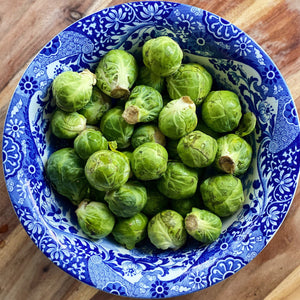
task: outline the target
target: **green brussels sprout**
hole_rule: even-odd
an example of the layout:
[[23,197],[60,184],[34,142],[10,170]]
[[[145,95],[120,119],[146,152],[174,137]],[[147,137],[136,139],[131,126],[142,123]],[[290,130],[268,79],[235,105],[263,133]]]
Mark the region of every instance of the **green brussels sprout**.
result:
[[191,197],[195,194],[197,188],[198,180],[198,174],[196,170],[191,168],[180,162],[173,161],[169,161],[168,163],[166,172],[159,179],[157,183],[158,190],[167,197],[171,199],[183,199]]
[[224,90],[219,91],[214,91],[210,92],[203,102],[202,107],[202,118],[205,124],[213,130],[220,133],[229,132],[235,129],[238,125],[242,116],[241,105],[238,96],[234,93],[230,91]]
[[95,240],[103,238],[110,234],[112,232],[115,222],[115,218],[108,208],[106,204],[99,202],[94,202],[82,201],[76,211],[76,213],[79,225],[82,230],[86,235]]
[[151,217],[164,210],[168,208],[169,201],[168,200],[164,195],[159,192],[156,186],[153,182],[148,182],[144,185],[146,186],[147,194],[147,200],[146,204],[142,210],[143,213],[148,216]]
[[95,125],[99,124],[101,118],[107,110],[108,111],[111,107],[111,100],[108,96],[101,92],[97,86],[93,86],[92,94],[91,98],[87,104],[81,109],[77,112],[83,115],[87,120],[87,124],[90,125]]
[[136,148],[141,145],[147,142],[155,142],[163,146],[167,145],[166,144],[166,140],[165,137],[161,132],[157,126],[153,124],[143,124],[135,129],[132,136],[131,140],[131,144],[133,148]]
[[256,124],[256,118],[255,114],[251,112],[246,112],[248,113],[243,114],[237,129],[236,130],[235,134],[236,134],[241,137],[243,137],[248,135],[254,131]]
[[152,142],[148,142],[141,145],[134,150],[131,161],[132,172],[138,179],[143,180],[154,180],[160,178],[167,168],[168,157],[168,153],[164,147],[157,143]]
[[217,240],[221,234],[222,226],[222,221],[218,216],[211,212],[206,210],[202,210],[197,208],[192,208],[192,211],[186,215],[185,220],[185,226],[187,233],[197,240],[201,242],[206,244],[211,243]]
[[51,130],[54,135],[59,138],[64,139],[71,139],[75,138],[78,134],[86,128],[86,118],[83,116],[76,112],[71,112],[73,113],[66,112],[59,109],[57,109],[52,116],[50,123]]
[[194,102],[188,97],[184,96],[179,99],[170,101],[166,106],[164,106],[159,115],[158,124],[159,128],[163,134],[171,139],[178,139],[191,132],[196,128],[198,119],[196,113],[196,107]]
[[189,213],[190,213],[193,207],[198,207],[200,202],[198,198],[194,196],[193,197],[185,199],[172,199],[171,204],[171,208],[179,213],[184,217]]
[[187,233],[184,226],[184,219],[180,214],[175,211],[171,210],[165,210],[155,215],[149,222],[147,230],[148,232],[148,236],[151,242],[156,248],[164,250],[168,249],[177,250],[185,244],[187,237]]
[[242,138],[237,135],[233,134],[228,134],[224,136],[217,139],[218,148],[215,159],[215,165],[217,169],[230,174],[237,176],[244,174],[246,172],[250,165],[252,157],[252,147]]
[[117,189],[127,182],[130,172],[130,164],[128,159],[126,155],[122,153],[117,151],[105,150],[99,150],[91,155],[88,159],[85,166],[85,174],[88,181],[92,187],[100,191],[107,191]]
[[157,119],[160,112],[163,107],[163,100],[161,95],[158,91],[151,87],[143,85],[140,85],[133,88],[130,95],[128,100],[125,105],[125,109],[122,115],[126,122],[130,124],[135,124],[141,122],[149,122]]
[[169,159],[178,160],[180,160],[180,158],[177,151],[177,147],[180,140],[180,139],[177,140],[167,139],[166,143],[166,147],[169,157]]
[[162,92],[164,88],[164,77],[159,76],[154,73],[148,68],[145,66],[141,66],[139,69],[138,77],[135,83],[137,85],[144,85],[149,86],[155,89],[159,92],[162,93]]
[[67,71],[60,74],[53,80],[52,87],[53,95],[57,106],[61,109],[67,112],[74,112],[79,110],[85,106],[89,101],[92,95],[92,91],[93,87],[96,83],[96,79],[95,74],[86,69],[80,73],[71,71]]
[[190,167],[194,167],[201,168],[206,167],[213,163],[217,152],[217,141],[213,138],[200,131],[193,131],[180,139],[177,148],[177,152],[183,163]]
[[112,234],[116,241],[127,249],[130,250],[136,247],[135,245],[145,239],[147,235],[147,229],[148,219],[145,215],[141,213],[137,213],[137,214],[129,218],[121,219],[118,220],[112,232]]
[[206,69],[200,65],[195,63],[188,63],[186,64],[182,64],[176,72],[170,76],[166,78],[167,89],[171,99],[177,99],[183,96],[189,96],[194,102],[198,106],[201,104],[210,91],[212,86],[212,77]]
[[138,68],[137,63],[133,55],[123,50],[119,49],[115,49],[109,51],[100,61],[97,67],[95,72],[97,80],[97,85],[101,91],[110,96],[114,98],[128,98],[130,92],[129,90],[133,85],[137,78],[138,72]]
[[46,166],[46,172],[47,176],[55,190],[60,194],[68,198],[74,205],[78,205],[86,196],[88,193],[89,186],[84,172],[84,162],[76,153],[74,149],[69,147],[67,148],[63,148],[51,154],[47,161]]
[[124,120],[122,116],[123,110],[121,107],[114,107],[105,113],[101,119],[100,125],[100,129],[103,134],[108,141],[116,141],[119,149],[123,149],[130,146],[130,139],[134,131],[134,125],[128,123]]
[[108,204],[109,208],[116,216],[125,218],[129,218],[138,213],[142,210],[145,205],[147,201],[147,194],[146,189],[144,185],[138,181],[128,181],[118,189],[113,190],[107,192],[104,198]]
[[220,217],[225,217],[230,216],[236,212],[242,205],[244,201],[243,187],[240,179],[230,174],[225,174],[223,175],[218,175],[208,178],[201,183],[200,187],[200,191],[203,201],[204,205],[211,211],[216,214]]
[[145,42],[142,49],[143,61],[146,67],[148,67],[152,72],[158,76],[165,77],[170,75],[176,72],[180,66],[183,58],[183,52],[177,42],[175,42],[172,38],[165,36],[161,36],[156,38],[151,39]]
[[74,143],[74,148],[76,152],[82,159],[86,160],[88,159],[90,155],[99,150],[107,150],[108,148],[108,143],[107,141],[100,131],[92,128],[88,128],[83,131],[75,138]]

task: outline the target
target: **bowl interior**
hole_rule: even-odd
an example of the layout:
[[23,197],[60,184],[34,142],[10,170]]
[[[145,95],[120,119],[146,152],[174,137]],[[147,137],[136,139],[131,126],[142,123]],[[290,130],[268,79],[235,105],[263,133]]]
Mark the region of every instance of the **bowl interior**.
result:
[[[27,69],[19,83],[8,110],[3,139],[3,164],[8,190],[17,215],[31,238],[54,263],[79,280],[108,292],[134,297],[167,297],[181,295],[202,289],[221,281],[241,269],[260,252],[276,232],[288,211],[297,185],[299,169],[299,131],[298,118],[292,98],[280,73],[272,61],[250,37],[225,20],[213,14],[191,6],[176,3],[151,1],[130,3],[106,9],[78,21],[53,38],[38,54]],[[101,56],[111,49],[120,48],[133,53],[141,62],[141,47],[147,39],[165,34],[175,39],[184,51],[184,62],[197,62],[207,68],[214,78],[214,89],[228,89],[238,93],[244,112],[253,111],[257,118],[256,130],[249,138],[254,154],[250,169],[242,179],[246,201],[241,209],[231,217],[224,219],[222,234],[218,240],[210,245],[201,245],[191,239],[187,245],[177,251],[159,251],[148,242],[140,244],[136,249],[129,251],[118,245],[109,237],[96,242],[88,239],[79,229],[72,205],[52,190],[44,175],[44,165],[52,152],[67,145],[54,139],[49,130],[49,121],[55,106],[51,94],[51,82],[60,73],[67,70],[79,71],[87,68],[94,70]]]

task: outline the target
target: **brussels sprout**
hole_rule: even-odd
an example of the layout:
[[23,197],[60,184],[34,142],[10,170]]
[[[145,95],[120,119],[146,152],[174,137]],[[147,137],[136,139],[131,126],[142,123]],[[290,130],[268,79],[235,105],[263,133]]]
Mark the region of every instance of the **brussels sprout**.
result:
[[167,145],[166,144],[165,136],[164,136],[156,125],[152,124],[144,124],[139,127],[135,129],[131,139],[131,144],[133,148],[136,148],[141,145],[147,142],[155,142],[163,146]]
[[241,137],[247,136],[248,135],[254,131],[256,124],[256,118],[255,114],[251,112],[246,112],[248,113],[243,114],[237,129],[235,133]]
[[108,204],[109,208],[116,216],[125,218],[129,218],[138,213],[142,210],[145,205],[147,201],[147,194],[146,189],[144,185],[137,181],[128,181],[118,189],[113,190],[107,192],[104,199]]
[[93,239],[100,239],[105,237],[111,233],[113,229],[115,223],[115,219],[113,215],[108,208],[106,204],[99,202],[92,202],[82,201],[76,211],[76,213],[79,225],[83,232],[88,236]]
[[143,213],[148,216],[151,217],[164,210],[168,208],[169,201],[168,200],[164,195],[159,192],[156,186],[153,182],[147,182],[145,186],[146,186],[147,194],[147,200],[146,204],[142,210]]
[[89,187],[84,171],[84,161],[78,156],[73,148],[63,148],[51,154],[46,164],[46,172],[47,176],[55,190],[60,194],[68,198],[74,205],[78,205],[86,196],[88,192]]
[[135,83],[137,85],[144,85],[149,86],[155,89],[159,92],[161,93],[163,91],[164,87],[164,77],[162,77],[158,76],[145,66],[141,66],[139,69],[138,77]]
[[217,143],[215,139],[204,133],[200,131],[193,131],[180,139],[177,148],[177,152],[183,163],[190,167],[194,167],[201,168],[206,167],[213,163],[216,155],[217,149]]
[[181,162],[171,161],[168,164],[166,172],[160,178],[157,183],[158,190],[167,197],[171,199],[183,199],[191,197],[195,194],[197,188],[198,180],[198,174],[196,170],[188,167]]
[[60,74],[53,80],[52,86],[53,96],[56,101],[56,105],[61,109],[67,112],[74,112],[79,110],[86,105],[89,101],[92,95],[92,89],[96,82],[95,74],[86,69],[80,73],[71,71],[67,71]]
[[228,135],[221,137],[217,139],[218,149],[215,159],[215,166],[220,170],[224,172],[238,176],[243,174],[246,172],[250,165],[252,157],[252,147],[242,138],[237,135],[233,134],[228,134]]
[[199,199],[196,198],[198,197],[193,196],[193,197],[185,199],[172,199],[171,204],[171,208],[179,213],[184,217],[189,213],[190,213],[193,207],[199,207]]
[[78,113],[77,112],[73,112],[71,113],[63,111],[59,109],[57,109],[52,116],[50,126],[53,134],[57,137],[63,139],[71,139],[75,138],[78,134],[86,128],[86,118]]
[[141,122],[149,122],[155,120],[158,116],[163,106],[163,102],[161,94],[158,91],[151,87],[143,85],[139,85],[132,90],[128,100],[125,105],[125,109],[122,115],[126,122],[130,124],[135,124]]
[[244,197],[242,184],[240,179],[230,174],[226,174],[222,175],[217,175],[206,179],[200,186],[200,190],[204,205],[211,211],[216,214],[220,217],[225,217],[229,216],[233,214],[240,208],[244,201]]
[[123,110],[121,107],[114,107],[105,113],[101,119],[100,125],[100,129],[103,134],[108,141],[116,141],[119,149],[123,149],[130,146],[130,139],[134,131],[134,125],[129,124],[124,120],[122,116]]
[[213,130],[220,133],[229,132],[235,129],[238,125],[242,116],[241,107],[240,102],[238,96],[234,93],[230,91],[224,90],[219,91],[214,91],[210,92],[203,102],[202,107],[202,118],[205,124]]
[[109,51],[100,61],[97,67],[95,72],[97,80],[97,85],[101,91],[110,96],[114,98],[127,98],[130,93],[129,89],[133,86],[138,74],[138,68],[137,63],[134,57],[129,53],[123,50],[119,49],[115,49]]
[[143,61],[146,67],[147,67],[154,73],[158,76],[164,77],[168,76],[172,74],[178,70],[181,64],[183,56],[183,53],[179,45],[174,40],[169,37],[165,36],[162,36],[148,40],[143,46],[142,53],[143,57]]
[[189,97],[185,96],[179,99],[170,101],[166,106],[164,106],[159,115],[158,124],[159,128],[163,134],[171,139],[178,139],[191,132],[196,128],[197,124],[196,106],[192,100]]
[[132,170],[134,174],[138,179],[143,180],[154,180],[160,178],[162,174],[166,171],[167,167],[168,158],[168,154],[165,148],[159,144],[152,142],[148,142],[141,145],[134,150],[132,155],[131,164]]
[[130,172],[130,165],[127,156],[122,153],[117,151],[105,150],[101,150],[92,154],[88,159],[85,166],[85,175],[91,186],[100,191],[107,191],[117,189],[127,182]]
[[76,152],[82,159],[86,160],[88,159],[90,155],[99,150],[107,150],[108,148],[108,143],[107,141],[100,131],[92,128],[88,128],[83,131],[75,138],[74,143],[74,148]]
[[218,239],[221,233],[222,227],[222,221],[218,216],[213,213],[206,210],[202,210],[197,208],[193,208],[191,212],[185,217],[185,226],[187,233],[197,240],[203,243],[211,243]]
[[148,219],[143,213],[139,213],[129,218],[123,219],[119,219],[116,224],[112,232],[112,234],[117,242],[122,245],[129,250],[134,249],[135,245],[144,239],[147,235],[147,229]]
[[167,88],[169,94],[172,99],[177,99],[183,96],[189,96],[194,102],[197,106],[201,104],[210,91],[212,86],[212,77],[208,71],[205,68],[198,64],[194,63],[189,63],[187,64],[182,64],[176,72],[170,76],[166,78]]
[[187,237],[187,233],[184,226],[184,219],[180,214],[175,211],[171,210],[165,210],[155,215],[149,222],[148,225],[148,236],[152,244],[159,249],[165,250],[168,249],[177,250],[185,244]]
[[100,120],[104,113],[110,109],[111,107],[111,100],[108,96],[103,93],[95,86],[93,86],[92,94],[91,98],[87,104],[81,109],[77,112],[83,115],[87,120],[87,124],[90,125],[95,125],[99,124]]

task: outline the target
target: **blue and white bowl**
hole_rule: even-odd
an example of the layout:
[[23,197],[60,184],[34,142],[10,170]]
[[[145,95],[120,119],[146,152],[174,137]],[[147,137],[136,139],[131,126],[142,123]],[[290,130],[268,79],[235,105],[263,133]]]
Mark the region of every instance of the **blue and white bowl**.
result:
[[[297,112],[288,88],[278,69],[264,51],[248,36],[232,24],[218,16],[198,8],[177,3],[151,1],[128,3],[108,8],[81,19],[57,35],[39,52],[23,75],[17,87],[8,110],[3,137],[3,165],[7,187],[14,208],[27,233],[45,255],[59,267],[79,280],[104,291],[125,296],[144,298],[163,298],[191,293],[209,287],[235,273],[248,263],[264,248],[279,228],[290,207],[298,181],[300,148],[299,127]],[[167,34],[177,41],[185,52],[185,61],[196,61],[206,67],[214,77],[216,86],[236,92],[240,97],[244,111],[253,111],[257,118],[257,129],[250,139],[255,153],[249,172],[243,178],[246,202],[241,210],[225,221],[220,239],[206,247],[192,241],[185,247],[177,251],[158,251],[148,243],[130,251],[118,245],[110,237],[96,242],[89,240],[80,230],[72,207],[52,190],[45,179],[44,166],[47,159],[57,146],[50,141],[49,120],[55,106],[51,98],[51,83],[58,74],[68,70],[79,71],[85,68],[94,70],[100,58],[111,49],[122,48],[140,57],[141,47],[146,39]]]

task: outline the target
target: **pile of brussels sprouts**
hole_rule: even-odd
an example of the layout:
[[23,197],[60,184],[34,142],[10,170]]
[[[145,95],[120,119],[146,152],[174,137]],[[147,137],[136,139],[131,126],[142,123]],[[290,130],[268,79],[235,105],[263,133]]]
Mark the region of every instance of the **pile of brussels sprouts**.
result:
[[252,157],[252,149],[245,137],[254,130],[256,119],[251,112],[243,114],[238,96],[234,92],[227,90],[212,91],[213,78],[204,67],[196,63],[183,63],[183,51],[171,37],[163,36],[145,41],[142,51],[143,65],[139,66],[135,57],[126,51],[118,49],[112,50],[102,57],[93,74],[89,69],[81,72],[67,71],[60,74],[53,80],[52,91],[57,107],[52,117],[50,125],[52,133],[59,139],[71,141],[72,147],[64,147],[51,154],[46,165],[47,178],[56,191],[67,198],[75,205],[78,222],[83,232],[92,239],[100,239],[111,234],[118,243],[130,250],[147,237],[153,245],[160,249],[177,249],[185,245],[188,235],[203,243],[211,243],[219,237],[222,227],[222,218],[232,216],[244,203],[243,187],[239,177],[247,171]]

